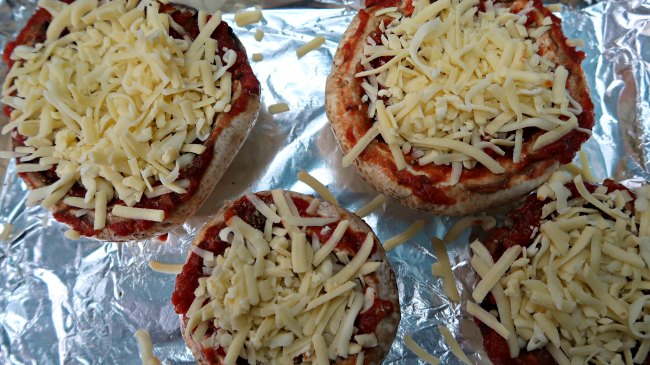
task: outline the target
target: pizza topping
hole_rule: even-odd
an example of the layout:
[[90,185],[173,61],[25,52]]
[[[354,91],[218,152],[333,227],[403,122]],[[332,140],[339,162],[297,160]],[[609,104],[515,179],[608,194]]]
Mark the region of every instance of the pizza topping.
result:
[[366,216],[376,209],[386,201],[386,196],[382,194],[379,194],[372,200],[365,205],[361,207],[355,211],[355,214],[361,218],[365,217]]
[[411,335],[408,334],[404,336],[404,343],[407,348],[421,359],[426,362],[432,365],[436,365],[440,364],[440,359],[430,354],[424,349],[420,346],[412,339]]
[[255,32],[254,36],[255,40],[259,42],[263,39],[264,35],[264,31],[260,28],[258,28]]
[[454,355],[463,362],[468,365],[472,365],[472,363],[467,356],[463,351],[458,343],[453,336],[450,331],[447,327],[443,325],[439,325],[438,328],[445,341]]
[[241,27],[252,24],[257,23],[262,20],[262,13],[261,9],[256,9],[254,10],[237,12],[234,17],[236,25]]
[[157,272],[168,274],[179,274],[182,270],[183,264],[179,264],[165,263],[153,260],[149,262],[149,268]]
[[308,173],[304,171],[300,171],[297,176],[299,180],[306,184],[319,194],[319,196],[325,200],[335,205],[339,205],[336,199],[329,189],[322,183],[317,179]]
[[577,47],[581,48],[585,47],[585,41],[582,39],[568,39],[566,44],[572,47]]
[[9,223],[0,223],[0,241],[7,241],[9,238],[11,234],[13,228],[13,224]]
[[231,73],[227,70],[235,63],[237,55],[233,50],[227,50],[222,58],[216,54],[217,42],[210,37],[221,21],[219,12],[203,23],[195,40],[172,38],[170,28],[185,33],[168,14],[159,13],[160,4],[155,1],[129,2],[118,0],[97,6],[93,1],[77,1],[69,5],[50,1],[46,4],[55,13],[47,32],[47,41],[33,46],[17,46],[11,56],[15,62],[8,74],[3,89],[3,102],[14,109],[11,115],[12,122],[3,128],[4,133],[17,129],[25,137],[24,146],[33,149],[19,160],[19,171],[32,172],[53,168],[59,181],[30,192],[30,203],[42,200],[42,206],[50,207],[64,197],[74,185],[78,184],[86,190],[84,201],[95,209],[94,230],[104,229],[107,202],[117,198],[128,206],[117,209],[127,215],[158,221],[165,217],[163,210],[156,213],[124,209],[136,205],[144,195],[165,188],[164,193],[175,192],[181,194],[187,192],[179,180],[181,170],[207,149],[202,144],[209,136],[217,113],[229,110],[232,93]]
[[580,168],[579,172],[574,173],[574,175],[582,175],[586,182],[595,182],[597,181],[592,172],[591,169],[587,154],[584,150],[580,150],[579,153],[580,164]]
[[491,216],[479,216],[477,217],[467,217],[463,218],[458,221],[448,230],[443,239],[443,241],[448,244],[456,240],[460,234],[468,228],[477,225],[481,225],[482,229],[487,230],[493,228],[496,224],[496,219]]
[[401,233],[385,241],[383,245],[384,248],[387,252],[397,247],[403,243],[407,241],[416,235],[420,231],[421,231],[424,226],[424,220],[418,220],[411,225],[411,226]]
[[112,210],[111,213],[116,216],[125,218],[134,219],[146,220],[151,221],[162,222],[164,218],[164,211],[153,209],[131,207],[120,205],[115,205]]
[[80,238],[80,233],[74,230],[67,230],[64,232],[64,236],[69,239],[72,240],[79,240]]
[[506,271],[510,268],[513,263],[521,253],[521,246],[514,246],[507,249],[501,257],[488,271],[478,284],[472,294],[472,298],[480,304],[490,291],[497,283]]
[[433,237],[432,242],[434,252],[438,261],[437,263],[432,264],[432,273],[434,277],[442,277],[445,292],[448,298],[453,302],[460,303],[460,294],[457,287],[446,248],[444,242],[436,237]]
[[371,127],[367,131],[348,152],[342,159],[342,163],[344,167],[349,166],[364,150],[379,134],[379,130],[376,123]]
[[[496,285],[491,288],[491,293],[495,299],[501,323],[507,332],[513,334],[515,333],[511,312],[510,302],[506,300],[504,290],[501,285]],[[480,277],[485,277],[490,269],[494,264],[492,257],[487,249],[476,241],[470,245],[475,255],[481,259],[472,259],[471,265],[476,271]],[[512,335],[505,338],[507,342],[508,350],[512,357],[517,357],[519,354],[519,345],[516,336]],[[491,322],[491,328],[496,331],[494,322]]]
[[[226,364],[234,364],[239,357],[252,362],[269,363],[273,360],[293,364],[295,358],[319,364],[329,364],[331,360],[363,352],[361,348],[377,346],[377,340],[373,333],[364,333],[355,323],[360,314],[365,311],[369,300],[371,308],[376,299],[374,289],[361,284],[361,277],[372,274],[382,262],[367,261],[376,243],[373,233],[366,234],[363,242],[350,260],[341,261],[337,246],[349,226],[347,219],[339,222],[326,243],[320,244],[318,237],[308,237],[309,222],[318,219],[339,220],[339,217],[296,217],[292,211],[297,208],[292,199],[287,199],[283,191],[272,191],[272,202],[250,193],[246,196],[257,212],[276,225],[259,230],[237,215],[227,216],[224,227],[218,231],[218,238],[230,244],[219,256],[193,245],[193,252],[201,257],[204,277],[199,277],[195,297],[186,314],[185,334],[199,340],[206,339],[210,346],[224,348]],[[214,331],[207,332],[209,326],[214,326]],[[289,217],[297,218],[295,225]]]
[[277,114],[289,111],[290,109],[287,103],[278,103],[276,104],[269,105],[268,109],[269,113],[274,115]]
[[297,49],[296,52],[298,58],[301,58],[308,53],[316,49],[317,49],[323,45],[325,41],[325,38],[321,36],[317,36],[302,46]]
[[466,309],[468,313],[472,315],[491,328],[500,335],[504,338],[509,338],[512,334],[494,315],[488,312],[473,302],[469,301],[467,305]]
[[[472,265],[482,279],[473,294],[477,303],[483,302],[486,290],[491,290],[499,310],[499,321],[480,312],[475,303],[469,303],[475,316],[507,339],[513,357],[518,356],[518,349],[513,350],[510,344],[519,342],[527,351],[545,348],[559,364],[580,363],[622,363],[623,357],[637,364],[644,362],[650,348],[650,333],[648,323],[650,316],[646,283],[650,278],[650,214],[648,208],[650,188],[646,186],[636,190],[636,197],[623,187],[608,185],[593,187],[585,185],[580,175],[573,177],[560,170],[538,190],[538,198],[544,202],[538,229],[533,230],[530,247],[511,246],[494,265],[490,252],[477,240],[471,246],[473,252]],[[498,265],[503,259],[509,265],[505,272]],[[513,248],[518,254],[508,255]]]
[[463,169],[472,169],[479,163],[496,175],[505,171],[495,156],[505,156],[508,149],[512,151],[512,162],[519,163],[528,151],[524,146],[531,133],[524,133],[531,128],[544,131],[530,142],[530,151],[535,151],[555,142],[572,131],[579,128],[577,115],[582,112],[581,106],[569,95],[567,88],[568,70],[539,55],[539,40],[553,22],[548,16],[535,28],[527,25],[526,11],[514,13],[501,5],[487,1],[484,12],[478,10],[479,0],[418,2],[412,15],[407,16],[393,8],[380,9],[377,14],[384,15],[376,35],[369,37],[360,62],[363,68],[355,77],[363,78],[361,86],[365,94],[361,100],[368,103],[368,116],[375,120],[374,125],[344,157],[344,166],[349,165],[378,134],[389,147],[398,170],[408,167],[404,155],[412,154],[419,165],[451,165],[450,185],[458,183]]
[[140,357],[143,365],[160,365],[161,363],[159,359],[154,356],[153,352],[153,348],[151,338],[149,332],[144,329],[139,329],[133,334],[136,338],[138,345]]

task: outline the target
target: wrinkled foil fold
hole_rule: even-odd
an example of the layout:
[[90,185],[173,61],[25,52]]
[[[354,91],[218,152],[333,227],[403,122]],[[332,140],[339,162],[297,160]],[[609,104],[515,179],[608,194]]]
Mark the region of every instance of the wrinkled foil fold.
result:
[[[69,241],[62,235],[67,228],[56,222],[44,208],[26,206],[26,185],[15,175],[15,162],[0,161],[3,184],[0,190],[0,222],[13,225],[7,240],[0,242],[0,363],[19,364],[139,364],[138,348],[132,332],[141,327],[151,332],[155,355],[166,364],[195,363],[180,334],[178,317],[169,302],[176,276],[154,272],[148,266],[150,259],[170,263],[183,263],[193,236],[226,201],[249,191],[283,188],[305,193],[314,193],[295,177],[301,169],[310,172],[334,192],[342,206],[354,211],[377,195],[352,168],[342,168],[341,154],[324,112],[325,83],[338,42],[359,6],[359,1],[322,0],[318,1],[271,0],[242,2],[186,0],[190,5],[210,11],[221,9],[250,54],[263,53],[264,61],[251,64],[262,85],[262,111],[248,139],[206,203],[195,216],[169,234],[168,238],[125,243],[100,242],[89,239]],[[650,180],[650,3],[641,0],[589,2],[569,1],[562,8],[563,29],[568,38],[583,38],[586,58],[583,64],[595,105],[596,123],[592,137],[584,146],[596,177],[628,180],[632,186]],[[437,331],[439,323],[448,326],[472,361],[478,364],[489,364],[482,347],[479,331],[461,305],[447,300],[441,280],[431,276],[431,264],[437,261],[429,241],[432,236],[442,237],[457,219],[418,213],[391,200],[365,219],[383,241],[403,231],[417,219],[424,219],[427,227],[414,238],[387,255],[397,274],[402,314],[400,329],[384,364],[418,364],[418,358],[403,346],[403,336],[410,333],[416,341],[445,364],[460,364]],[[0,0],[0,48],[13,39],[35,10],[34,0]],[[468,300],[475,278],[469,267],[468,231],[447,248],[463,300]],[[232,13],[240,7],[263,5],[263,22],[245,27],[235,27]],[[294,50],[318,34],[326,37],[325,45],[298,60]],[[267,105],[286,102],[292,110],[273,116],[266,111]],[[264,39],[258,43],[252,36],[259,27],[265,31]],[[0,149],[10,149],[8,136],[0,138]],[[0,74],[7,73],[3,64]]]

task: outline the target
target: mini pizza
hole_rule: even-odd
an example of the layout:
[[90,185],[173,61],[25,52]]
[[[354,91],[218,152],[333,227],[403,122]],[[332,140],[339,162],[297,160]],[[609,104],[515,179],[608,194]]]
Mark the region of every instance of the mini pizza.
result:
[[176,281],[176,285],[171,301],[180,317],[182,334],[198,362],[202,364],[380,364],[391,347],[400,319],[400,308],[395,275],[377,238],[368,225],[355,215],[338,206],[298,193],[276,190],[249,194],[229,203],[201,230],[192,244],[188,259]]
[[354,163],[364,179],[378,190],[397,199],[409,207],[438,214],[455,215],[483,211],[523,196],[542,184],[561,164],[570,162],[590,134],[594,123],[593,107],[580,63],[585,55],[572,47],[563,34],[560,21],[539,0],[495,1],[484,0],[378,1],[367,0],[367,9],[360,10],[343,36],[336,53],[326,89],[326,110],[336,137],[344,154],[343,167]]
[[483,346],[493,364],[647,364],[650,345],[649,307],[650,257],[650,185],[633,192],[609,179],[600,185],[585,184],[580,175],[572,179],[557,171],[548,183],[541,186],[536,194],[529,196],[523,207],[511,213],[512,225],[490,230],[483,244],[478,240],[470,245],[474,253],[471,262],[480,279],[467,306],[468,312],[474,315],[483,336]]
[[79,0],[69,4],[45,0],[14,42],[5,48],[4,59],[10,68],[3,86],[3,102],[11,123],[3,127],[3,133],[11,133],[14,151],[3,156],[17,158],[16,170],[29,188],[28,204],[39,203],[52,212],[55,219],[68,225],[79,234],[109,240],[141,239],[164,233],[183,222],[201,206],[236,154],[254,123],[259,106],[260,86],[247,61],[245,49],[219,14],[209,15],[185,6],[151,0],[98,2],[94,0]]

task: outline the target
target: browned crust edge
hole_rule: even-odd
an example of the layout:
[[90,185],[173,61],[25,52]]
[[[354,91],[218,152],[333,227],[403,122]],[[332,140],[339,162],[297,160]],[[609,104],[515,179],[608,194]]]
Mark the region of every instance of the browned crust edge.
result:
[[[390,315],[383,318],[379,323],[375,332],[378,342],[378,346],[365,350],[364,365],[379,365],[388,353],[391,347],[398,328],[401,316],[401,311],[399,303],[399,295],[395,273],[379,240],[368,224],[356,215],[341,207],[321,200],[316,216],[333,216],[337,214],[341,220],[346,219],[350,221],[349,229],[364,233],[373,232],[376,250],[368,260],[380,261],[381,265],[376,272],[378,279],[376,283],[371,280],[367,281],[368,286],[373,287],[376,291],[378,298],[392,302],[396,310]],[[196,246],[206,239],[206,234],[209,228],[223,224],[225,213],[231,209],[236,200],[226,202],[211,220],[203,226],[191,244]],[[188,319],[180,313],[181,332],[185,341],[199,364],[206,365],[221,365],[222,361],[216,364],[210,364],[203,354],[201,344],[185,336],[185,329]],[[290,191],[286,192],[292,197],[297,197],[310,202],[318,198]],[[336,365],[354,364],[357,356],[351,356],[345,359],[340,359],[332,363]],[[263,195],[270,195],[271,191],[263,191],[256,194]],[[188,250],[188,259],[194,253]]]

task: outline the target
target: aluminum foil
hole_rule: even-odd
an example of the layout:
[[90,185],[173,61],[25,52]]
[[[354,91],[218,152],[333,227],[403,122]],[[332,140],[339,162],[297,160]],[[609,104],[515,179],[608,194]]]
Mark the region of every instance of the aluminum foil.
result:
[[[181,338],[178,319],[169,301],[176,277],[151,271],[147,263],[152,259],[164,262],[182,263],[194,234],[225,201],[249,191],[283,188],[312,194],[312,190],[296,180],[297,171],[306,170],[330,187],[344,207],[355,210],[377,195],[352,168],[341,167],[341,156],[324,111],[324,86],[338,41],[358,8],[359,1],[322,0],[316,1],[264,0],[264,18],[261,24],[234,28],[250,54],[260,52],[265,58],[252,66],[262,85],[262,112],[244,146],[204,206],[186,224],[170,233],[166,242],[157,239],[122,244],[90,240],[70,241],[62,237],[66,227],[54,221],[44,209],[25,206],[26,186],[15,175],[14,162],[0,161],[3,183],[0,193],[0,223],[11,223],[13,227],[7,240],[0,242],[0,362],[15,364],[134,364],[139,362],[137,346],[132,334],[139,327],[151,332],[155,354],[166,364],[192,364],[194,359]],[[568,37],[584,39],[587,57],[583,64],[591,88],[597,122],[593,137],[584,145],[596,175],[639,183],[650,178],[650,3],[637,0],[590,3],[573,1],[562,8],[563,28]],[[459,364],[439,335],[437,324],[447,324],[472,360],[481,364],[489,363],[483,352],[479,332],[458,304],[447,301],[441,281],[431,276],[430,265],[437,260],[429,243],[432,236],[442,237],[455,219],[424,215],[389,201],[365,219],[383,241],[404,230],[416,219],[425,219],[427,228],[409,242],[388,253],[399,282],[402,317],[399,331],[385,364],[416,364],[419,360],[403,346],[403,335],[411,333],[416,341],[447,364]],[[0,0],[0,48],[13,38],[35,9],[32,0]],[[466,232],[448,249],[463,297],[467,298],[472,282]],[[185,1],[207,10],[222,9],[230,14],[224,17],[232,26],[232,11],[261,2]],[[326,37],[326,45],[298,60],[294,50],[317,34]],[[266,112],[266,106],[280,102],[289,104],[291,111],[273,116]],[[261,42],[254,41],[253,34],[259,26],[266,34]],[[9,145],[6,136],[1,139],[0,148],[7,150]]]

